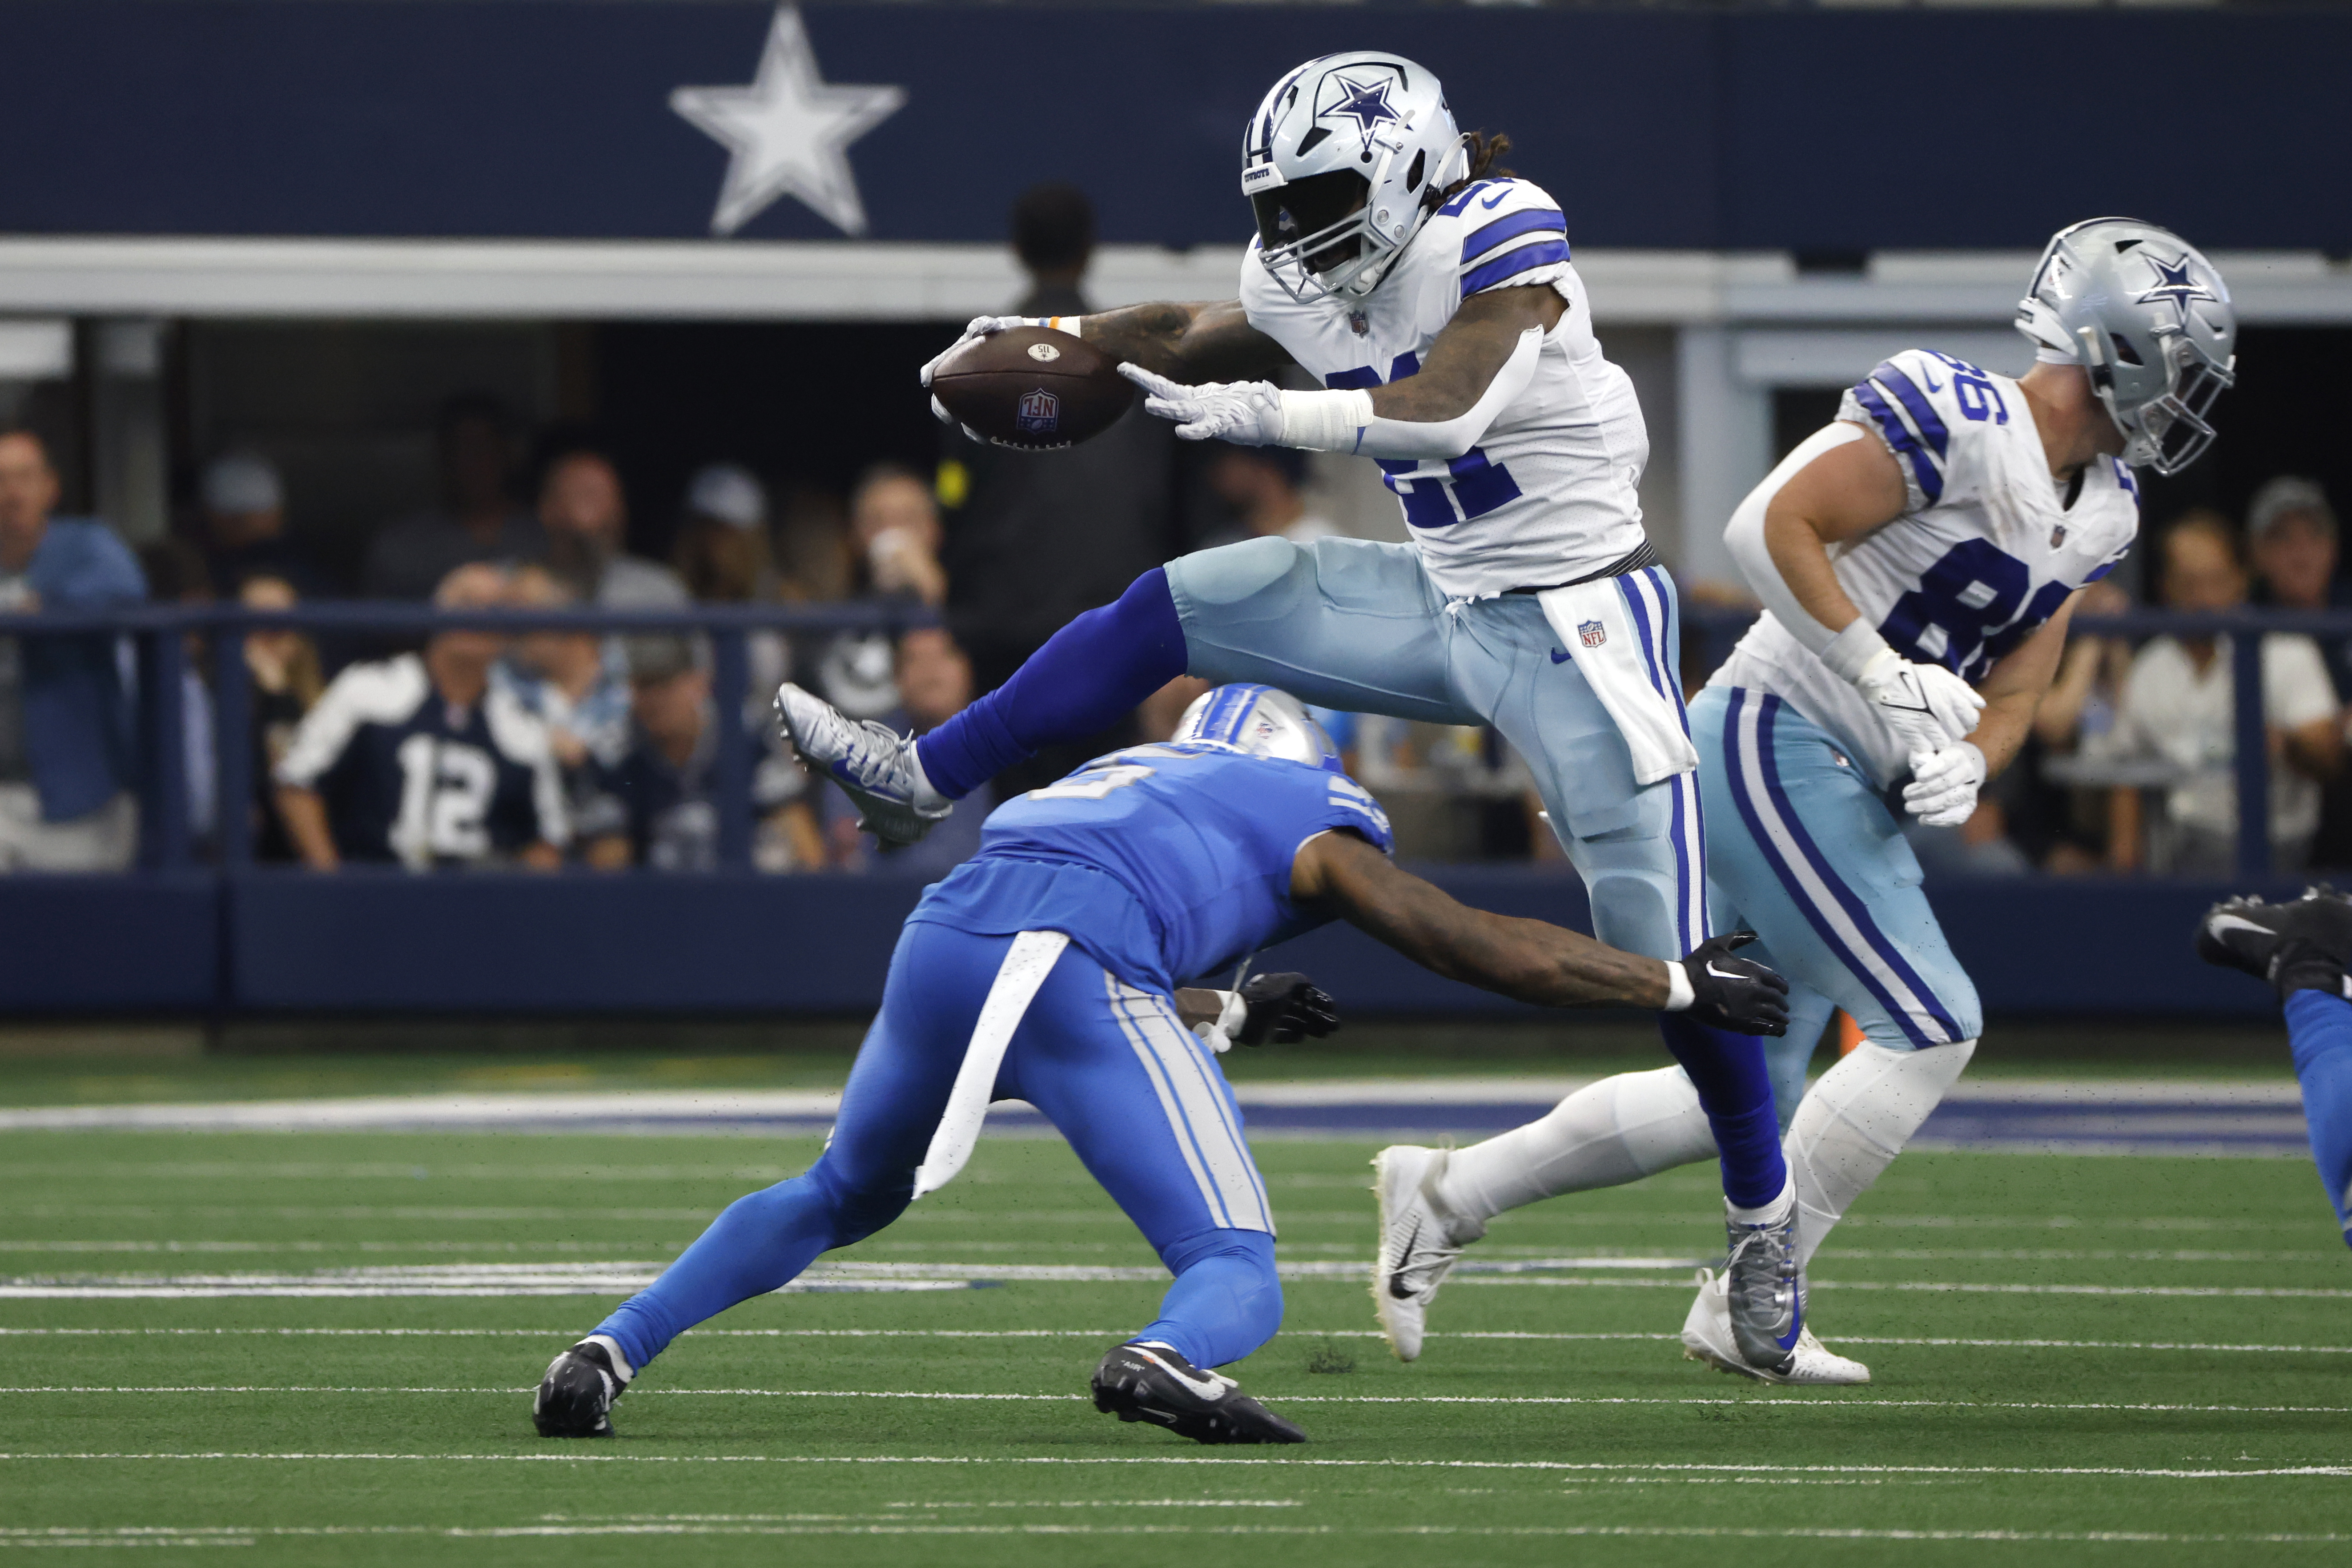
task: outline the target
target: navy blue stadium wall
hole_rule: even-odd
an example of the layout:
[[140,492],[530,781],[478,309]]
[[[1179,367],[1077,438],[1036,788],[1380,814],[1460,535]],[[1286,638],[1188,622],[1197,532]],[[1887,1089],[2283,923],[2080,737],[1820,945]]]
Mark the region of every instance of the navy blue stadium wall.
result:
[[[898,926],[920,890],[917,882],[887,878],[407,876],[258,871],[226,879],[202,872],[117,878],[10,877],[0,880],[0,1012],[24,1015],[233,1014],[838,1014],[870,1009],[880,994]],[[2188,942],[2194,918],[2224,889],[2202,883],[2045,881],[1950,883],[1931,892],[1954,943],[1993,1014],[2261,1015],[2269,1002],[2263,989],[2196,963]],[[1507,1013],[1524,1009],[1419,970],[1350,929],[1335,926],[1268,952],[1264,964],[1308,971],[1360,1014]],[[1497,910],[1584,926],[1585,900],[1574,877],[1522,868],[1444,868],[1433,875],[1464,900]]]
[[[1032,180],[1068,177],[1095,195],[1108,240],[1190,247],[1246,238],[1236,174],[1242,128],[1269,83],[1302,58],[1367,46],[1403,51],[1440,73],[1464,124],[1514,133],[1514,165],[1563,199],[1579,244],[1697,248],[2034,247],[2062,222],[2117,210],[2168,223],[2211,247],[2352,248],[2352,117],[2340,112],[2352,16],[2338,7],[1851,12],[1475,8],[812,5],[803,11],[817,68],[829,82],[898,87],[906,101],[849,149],[874,239],[1001,243],[1009,200]],[[0,229],[14,233],[685,238],[708,235],[727,154],[668,107],[674,88],[750,82],[774,11],[764,0],[685,5],[636,0],[14,0],[1,5]],[[745,237],[831,237],[836,230],[788,198],[750,220]]]

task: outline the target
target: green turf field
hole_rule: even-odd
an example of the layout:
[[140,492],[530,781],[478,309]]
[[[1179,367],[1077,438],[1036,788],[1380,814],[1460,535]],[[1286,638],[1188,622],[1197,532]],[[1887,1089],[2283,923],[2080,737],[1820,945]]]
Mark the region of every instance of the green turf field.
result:
[[[526,1394],[551,1352],[601,1317],[611,1295],[0,1300],[6,1425],[0,1546],[140,1547],[139,1561],[597,1563],[635,1561],[1021,1563],[1191,1563],[1237,1551],[1292,1563],[1837,1562],[2345,1562],[2352,1546],[2352,1278],[2307,1164],[2288,1161],[1912,1154],[1881,1181],[1816,1264],[1813,1314],[1824,1339],[1874,1365],[1872,1387],[1805,1393],[1757,1389],[1682,1361],[1672,1339],[1689,1300],[1686,1266],[1719,1241],[1710,1167],[1506,1216],[1475,1255],[1483,1262],[1566,1261],[1450,1285],[1424,1361],[1401,1367],[1373,1336],[1359,1266],[1371,1249],[1365,1142],[1300,1140],[1259,1146],[1283,1227],[1289,1324],[1236,1373],[1316,1438],[1303,1449],[1205,1449],[1096,1415],[1082,1392],[1102,1346],[1153,1315],[1150,1255],[1056,1142],[989,1139],[961,1179],[843,1258],[948,1288],[772,1296],[682,1340],[617,1405],[618,1442],[556,1444],[530,1434]],[[814,1141],[551,1136],[80,1134],[0,1135],[9,1201],[0,1274],[66,1281],[310,1276],[420,1268],[499,1292],[517,1269],[664,1261],[732,1195],[799,1169]],[[420,1277],[370,1272],[372,1289]]]

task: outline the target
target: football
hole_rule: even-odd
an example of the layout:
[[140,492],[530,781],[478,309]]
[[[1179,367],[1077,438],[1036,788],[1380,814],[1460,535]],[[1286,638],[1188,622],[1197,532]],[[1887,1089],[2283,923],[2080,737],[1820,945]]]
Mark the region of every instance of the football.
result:
[[1076,336],[1042,327],[1020,327],[974,341],[940,365],[932,377],[931,392],[955,418],[996,444],[1038,449],[1067,447],[1090,438],[1112,425],[1132,404],[1137,388],[1119,375],[1112,359]]

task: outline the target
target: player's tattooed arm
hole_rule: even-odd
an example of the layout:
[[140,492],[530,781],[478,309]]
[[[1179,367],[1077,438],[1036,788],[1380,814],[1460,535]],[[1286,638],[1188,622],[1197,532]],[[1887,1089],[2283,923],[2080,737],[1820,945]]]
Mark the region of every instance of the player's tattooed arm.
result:
[[1118,362],[1131,363],[1181,383],[1266,380],[1276,375],[1293,362],[1278,343],[1249,324],[1239,300],[1197,303],[1154,302],[1083,316],[1080,335]]
[[1517,351],[1523,334],[1532,329],[1548,334],[1566,310],[1566,300],[1548,286],[1499,289],[1470,297],[1438,334],[1418,373],[1370,389],[1373,411],[1381,418],[1434,425],[1456,419],[1474,409]]
[[1397,868],[1366,839],[1343,830],[1323,833],[1303,844],[1293,864],[1292,894],[1300,901],[1319,901],[1377,939],[1434,972],[1529,1003],[1561,1007],[1618,1005],[1654,1009],[1666,1005],[1672,988],[1666,964],[1614,949],[1574,931],[1537,921],[1507,917],[1465,906],[1432,884]]

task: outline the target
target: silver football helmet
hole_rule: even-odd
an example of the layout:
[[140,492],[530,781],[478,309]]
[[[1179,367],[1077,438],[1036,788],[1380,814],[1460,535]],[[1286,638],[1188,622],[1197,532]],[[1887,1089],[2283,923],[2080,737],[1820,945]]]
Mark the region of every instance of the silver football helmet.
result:
[[2136,220],[2108,216],[2074,224],[2054,235],[2042,258],[2015,323],[2038,346],[2083,364],[2096,393],[2127,439],[2121,461],[2172,476],[2196,461],[2216,436],[2207,416],[2216,396],[2234,382],[2235,317],[2227,289],[2218,272],[2200,252],[2166,228]]
[[1184,712],[1171,741],[1174,742],[1206,742],[1258,756],[1279,758],[1342,773],[1339,752],[1328,734],[1297,699],[1275,688],[1260,684],[1230,684],[1214,688],[1195,700]]
[[1293,69],[1276,84],[1245,130],[1241,188],[1258,218],[1261,264],[1297,300],[1326,295],[1356,300],[1370,294],[1429,215],[1426,195],[1465,175],[1469,153],[1435,77],[1422,66],[1393,54],[1361,51],[1327,56]]

